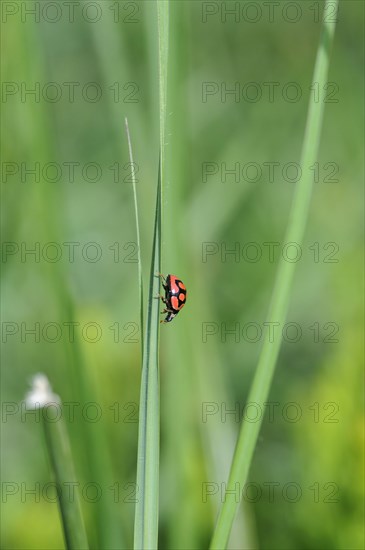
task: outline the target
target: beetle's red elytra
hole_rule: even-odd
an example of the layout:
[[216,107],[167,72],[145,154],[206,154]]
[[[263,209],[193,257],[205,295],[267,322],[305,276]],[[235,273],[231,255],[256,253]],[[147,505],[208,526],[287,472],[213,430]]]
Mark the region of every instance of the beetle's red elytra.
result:
[[187,292],[185,285],[179,278],[174,275],[170,274],[165,278],[162,274],[157,274],[161,279],[163,287],[165,291],[165,296],[159,296],[165,305],[167,307],[160,313],[167,313],[166,318],[160,322],[162,323],[171,322],[184,306],[186,302]]

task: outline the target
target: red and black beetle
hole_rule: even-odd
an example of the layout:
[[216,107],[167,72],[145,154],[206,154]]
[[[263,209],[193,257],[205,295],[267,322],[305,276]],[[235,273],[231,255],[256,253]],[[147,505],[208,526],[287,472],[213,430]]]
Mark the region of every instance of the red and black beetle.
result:
[[164,303],[166,307],[161,313],[168,313],[165,319],[160,322],[164,323],[171,322],[176,316],[186,303],[187,291],[185,286],[183,282],[179,278],[174,275],[170,274],[165,278],[162,274],[158,274],[161,278],[163,287],[165,291],[165,296],[159,295],[159,297]]

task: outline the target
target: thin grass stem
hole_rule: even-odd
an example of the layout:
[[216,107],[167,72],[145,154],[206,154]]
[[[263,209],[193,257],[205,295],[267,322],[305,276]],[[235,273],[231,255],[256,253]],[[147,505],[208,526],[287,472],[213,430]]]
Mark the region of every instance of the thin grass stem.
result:
[[[78,488],[78,483],[75,473],[69,440],[62,413],[57,421],[49,421],[53,414],[45,412],[47,408],[63,408],[59,397],[53,393],[46,375],[39,374],[34,377],[32,390],[27,395],[26,402],[27,408],[43,408],[41,416],[44,429],[46,444],[57,488],[59,506],[66,548],[70,550],[88,550],[88,543],[82,514]],[[68,491],[63,490],[71,484],[73,488],[72,499]]]
[[131,166],[132,184],[133,188],[134,204],[135,214],[136,230],[137,244],[138,252],[137,250],[138,270],[139,292],[140,318],[141,336],[141,348],[143,354],[143,329],[144,325],[143,304],[143,276],[142,272],[141,251],[141,246],[140,231],[139,220],[138,203],[137,194],[136,179],[135,166],[132,147],[131,139],[127,117],[125,117],[125,128],[127,137],[128,145],[129,157]]
[[166,124],[168,33],[168,2],[164,0],[157,0],[158,33],[159,37],[159,101],[160,123],[160,142],[159,163],[153,244],[151,264],[146,329],[144,340],[142,374],[140,400],[139,432],[138,437],[137,483],[138,497],[135,514],[134,545],[135,550],[157,549],[158,541],[159,489],[159,439],[160,429],[159,384],[159,347],[160,305],[158,297],[160,289],[160,280],[157,274],[161,272],[161,244],[162,190],[165,177],[165,146]]
[[[319,102],[312,101],[309,106],[301,157],[302,176],[297,185],[290,214],[285,238],[285,242],[295,242],[300,246],[302,242],[308,215],[313,183],[313,179],[309,168],[317,160],[324,109],[323,96]],[[241,427],[232,463],[224,500],[219,513],[210,548],[220,550],[226,548],[233,523],[239,504],[236,498],[235,486],[239,482],[242,488],[247,480],[249,470],[261,425],[262,419],[255,423],[243,421]],[[281,338],[275,338],[272,342],[265,333],[264,342],[257,368],[247,402],[253,402],[263,407],[268,398],[270,388],[281,343]],[[296,265],[281,258],[279,265],[266,324],[267,328],[273,322],[282,327],[285,322],[288,310],[290,297]],[[330,52],[335,30],[335,21],[327,19],[323,23],[321,36],[317,53],[314,71],[313,83],[318,83],[319,89],[323,91],[327,80]],[[330,4],[336,4],[336,13],[338,1],[327,0],[326,7]]]

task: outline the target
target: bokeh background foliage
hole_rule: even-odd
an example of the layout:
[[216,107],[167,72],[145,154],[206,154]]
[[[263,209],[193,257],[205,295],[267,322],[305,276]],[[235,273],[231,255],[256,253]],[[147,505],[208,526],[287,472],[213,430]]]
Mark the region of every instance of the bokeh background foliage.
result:
[[[158,87],[156,10],[154,2],[98,2],[102,17],[92,24],[78,6],[72,23],[62,2],[62,17],[56,23],[17,14],[2,19],[2,80],[29,89],[55,81],[64,92],[56,102],[16,94],[2,97],[3,162],[14,162],[15,166],[54,163],[62,167],[62,175],[54,184],[44,177],[3,176],[2,241],[31,249],[55,241],[64,252],[58,262],[17,254],[2,259],[3,323],[16,323],[20,330],[3,344],[2,377],[2,481],[18,489],[3,502],[2,548],[62,548],[63,544],[57,506],[41,493],[39,499],[25,492],[52,481],[40,423],[21,412],[21,403],[32,375],[43,370],[65,403],[76,402],[75,413],[65,412],[81,489],[94,482],[102,491],[101,499],[93,503],[92,487],[82,500],[90,544],[94,548],[129,548],[132,543],[135,488],[140,362],[138,291],[133,200],[123,119],[127,115],[136,159],[144,272],[149,267],[158,163]],[[310,2],[300,2],[302,14],[297,23],[288,23],[279,11],[271,23],[266,10],[256,23],[228,18],[224,24],[219,13],[202,22],[203,2],[175,1],[171,3],[169,89],[168,181],[163,204],[163,271],[179,274],[188,286],[188,305],[172,325],[161,328],[161,441],[160,548],[207,548],[234,447],[238,424],[235,417],[221,411],[244,406],[262,342],[228,336],[225,343],[220,332],[203,342],[202,322],[235,324],[264,323],[277,262],[270,262],[267,253],[256,263],[217,254],[202,262],[202,243],[235,244],[282,242],[294,185],[277,176],[271,184],[265,171],[256,182],[221,180],[220,174],[202,180],[202,163],[233,163],[299,162],[311,78],[320,29]],[[283,343],[269,400],[279,403],[273,422],[267,412],[249,478],[263,492],[258,499],[248,492],[231,537],[231,548],[363,548],[363,445],[361,275],[362,204],[359,198],[363,148],[363,3],[351,0],[341,2],[329,79],[338,85],[337,102],[326,105],[319,164],[338,163],[338,182],[324,182],[324,170],[315,186],[308,228],[296,277],[289,320],[299,323],[304,334],[297,343]],[[264,95],[258,102],[222,100],[218,94],[202,102],[202,82],[260,84]],[[53,322],[64,328],[60,339],[53,343],[24,334],[24,329]],[[285,102],[280,91],[287,82],[296,82],[304,93],[299,102]],[[86,101],[79,91],[89,82],[98,82],[103,96],[95,102]],[[81,254],[84,244],[96,241],[103,251],[100,260],[92,263]],[[81,332],[87,323],[97,323],[103,334],[95,344],[87,341]],[[303,495],[294,503],[283,497],[283,486],[292,482],[299,485]],[[297,422],[290,422],[279,412],[292,401],[303,411]],[[337,263],[324,263],[324,244],[331,242],[338,244]],[[102,176],[92,183],[92,170],[83,178],[82,169],[90,161],[101,166]],[[327,321],[338,324],[337,343],[324,342]],[[219,412],[202,422],[203,403],[217,403]],[[273,103],[265,94],[264,82],[279,82]],[[215,483],[219,490],[203,502],[203,483]],[[317,241],[320,247],[320,262],[314,262],[310,248]],[[74,102],[69,101],[66,82],[76,82]],[[74,261],[70,263],[66,243],[77,243]],[[65,163],[76,162],[74,181],[70,181]],[[326,422],[330,403],[335,403],[335,423]],[[320,328],[319,343],[314,342],[311,326],[318,321]],[[64,323],[77,323],[73,342]],[[92,423],[96,409],[90,401],[100,406],[101,419]],[[268,488],[277,483],[273,503]],[[333,502],[326,502],[334,489],[338,489]],[[116,162],[120,166],[116,183],[114,178]]]

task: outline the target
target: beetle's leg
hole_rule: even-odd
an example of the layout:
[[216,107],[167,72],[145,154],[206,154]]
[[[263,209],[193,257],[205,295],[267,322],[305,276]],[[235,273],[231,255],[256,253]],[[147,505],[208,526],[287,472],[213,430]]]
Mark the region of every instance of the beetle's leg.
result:
[[159,294],[154,297],[156,299],[161,299],[165,304],[167,303],[166,299],[163,295]]
[[158,272],[156,273],[155,274],[156,277],[160,277],[162,284],[162,285],[165,290],[167,289],[167,285],[164,283],[166,283],[166,279],[164,275]]
[[162,273],[156,272],[155,275],[156,277],[160,277],[161,279],[165,281],[166,279],[164,275]]
[[160,314],[169,313],[173,313],[175,312],[171,309],[165,308],[164,310],[160,312]]

